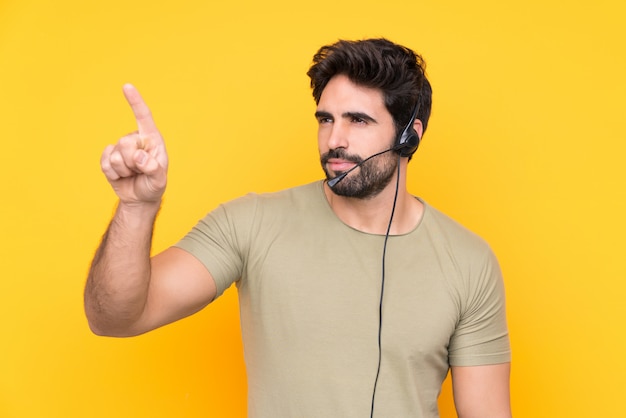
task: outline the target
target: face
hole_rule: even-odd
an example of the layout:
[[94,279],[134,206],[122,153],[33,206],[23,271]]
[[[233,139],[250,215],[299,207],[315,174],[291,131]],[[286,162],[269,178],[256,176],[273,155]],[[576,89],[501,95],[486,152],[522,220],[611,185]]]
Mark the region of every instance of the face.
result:
[[[350,169],[370,156],[390,148],[395,141],[395,129],[392,116],[385,107],[382,92],[378,90],[356,85],[343,75],[337,75],[331,79],[323,91],[315,114],[319,124],[318,141],[322,167],[326,174],[327,179],[331,179]],[[396,152],[387,152],[371,159],[352,171],[331,189],[337,195],[364,199],[372,198],[381,192],[390,182],[396,172],[398,160]]]

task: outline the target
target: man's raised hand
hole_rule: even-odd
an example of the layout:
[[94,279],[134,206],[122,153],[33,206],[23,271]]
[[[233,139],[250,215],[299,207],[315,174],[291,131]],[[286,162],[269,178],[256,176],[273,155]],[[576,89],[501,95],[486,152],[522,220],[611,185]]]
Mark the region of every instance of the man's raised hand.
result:
[[163,139],[154,122],[150,110],[135,87],[127,83],[123,88],[124,94],[133,112],[137,123],[138,131],[124,136],[114,145],[106,146],[101,159],[101,167],[104,174],[122,203],[133,205],[145,203],[160,203],[167,181],[168,157]]

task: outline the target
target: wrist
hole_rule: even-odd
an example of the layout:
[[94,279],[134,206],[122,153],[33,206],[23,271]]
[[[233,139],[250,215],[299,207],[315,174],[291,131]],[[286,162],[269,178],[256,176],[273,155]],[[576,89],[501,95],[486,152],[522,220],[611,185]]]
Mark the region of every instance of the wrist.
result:
[[150,202],[134,202],[132,203],[124,202],[120,200],[116,210],[116,215],[127,224],[148,224],[152,225],[161,207],[161,200]]

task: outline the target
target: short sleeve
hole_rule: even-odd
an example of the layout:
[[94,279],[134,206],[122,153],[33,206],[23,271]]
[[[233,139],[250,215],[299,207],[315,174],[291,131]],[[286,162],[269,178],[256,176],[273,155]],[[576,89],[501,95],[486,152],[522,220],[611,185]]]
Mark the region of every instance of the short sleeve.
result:
[[492,251],[488,249],[482,258],[472,263],[471,271],[467,280],[462,308],[461,317],[449,344],[449,361],[451,366],[473,366],[503,363],[511,361],[511,353],[506,318],[505,295],[504,285],[500,267]]
[[250,212],[254,210],[254,202],[249,195],[221,205],[208,214],[193,227],[175,246],[190,253],[203,263],[215,281],[217,289],[216,297],[220,295],[236,281],[241,277],[245,261],[245,247],[249,230],[246,226],[251,217]]

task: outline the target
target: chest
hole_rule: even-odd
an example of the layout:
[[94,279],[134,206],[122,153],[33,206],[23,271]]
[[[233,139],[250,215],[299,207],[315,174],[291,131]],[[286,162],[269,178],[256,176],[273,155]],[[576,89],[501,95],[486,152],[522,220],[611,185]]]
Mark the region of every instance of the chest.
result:
[[449,340],[459,320],[460,304],[456,294],[450,287],[451,278],[456,272],[429,250],[405,237],[393,237],[388,240],[383,268],[384,237],[352,234],[338,235],[309,230],[294,234],[276,236],[272,242],[251,252],[239,290],[242,303],[242,320],[244,324],[278,337],[296,349],[336,350],[347,347],[366,347],[366,351],[375,351],[379,325],[379,309],[382,302],[382,333],[385,350],[391,355],[406,359],[420,361],[431,356],[446,357]]

